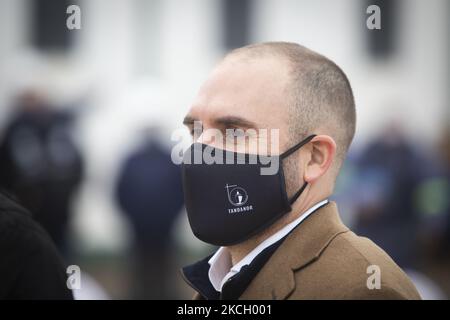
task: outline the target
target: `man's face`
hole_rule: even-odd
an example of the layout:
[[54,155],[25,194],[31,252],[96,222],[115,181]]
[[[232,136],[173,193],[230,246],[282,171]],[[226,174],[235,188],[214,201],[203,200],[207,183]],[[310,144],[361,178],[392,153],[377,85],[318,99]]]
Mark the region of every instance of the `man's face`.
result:
[[[213,72],[201,88],[184,121],[191,131],[194,126],[194,121],[200,121],[203,127],[201,132],[196,132],[194,138],[203,143],[237,152],[264,153],[254,149],[260,144],[266,144],[268,150],[275,154],[286,149],[288,145],[287,126],[286,85],[288,76],[287,65],[274,58],[255,58],[247,59],[231,57],[220,64]],[[219,129],[224,138],[223,144],[214,137],[211,129]],[[272,129],[279,129],[279,141],[273,141],[271,134]],[[267,129],[266,134],[262,134],[261,129]],[[245,144],[240,140],[235,138],[245,138]],[[279,143],[274,151],[274,143]],[[238,129],[233,132],[227,129]]]
[[[233,58],[225,61],[216,68],[201,88],[184,122],[188,126],[196,141],[231,151],[258,154],[279,154],[291,147],[292,143],[288,135],[288,113],[287,98],[288,66],[274,58],[242,59]],[[283,165],[285,173],[287,194],[290,196],[301,186],[298,162],[299,154],[293,154],[285,160]],[[210,129],[219,129],[226,141],[217,141]],[[201,133],[192,133],[194,121],[200,121],[203,127]],[[227,133],[227,129],[239,129],[236,133]],[[243,144],[241,135],[239,130],[246,132]],[[272,130],[278,130],[278,135],[271,135]],[[261,134],[261,129],[266,129],[266,134]],[[266,145],[265,149],[260,147]]]

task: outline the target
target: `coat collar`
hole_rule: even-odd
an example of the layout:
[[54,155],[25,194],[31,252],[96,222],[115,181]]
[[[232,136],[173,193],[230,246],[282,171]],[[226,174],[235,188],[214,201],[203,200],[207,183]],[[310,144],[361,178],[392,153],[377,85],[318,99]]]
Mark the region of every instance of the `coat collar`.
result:
[[348,231],[348,228],[341,222],[335,201],[331,202],[319,209],[295,229],[291,233],[272,256],[253,280],[241,296],[240,299],[284,299],[295,290],[295,286],[294,271],[298,270],[310,263],[314,263],[329,244],[337,235]]

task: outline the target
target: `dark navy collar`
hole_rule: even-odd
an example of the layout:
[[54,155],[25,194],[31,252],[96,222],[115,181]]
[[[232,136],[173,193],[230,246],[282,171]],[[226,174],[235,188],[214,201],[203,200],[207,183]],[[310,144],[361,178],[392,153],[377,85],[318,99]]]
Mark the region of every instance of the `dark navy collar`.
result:
[[209,261],[212,255],[209,256],[191,265],[182,268],[181,272],[184,279],[190,286],[200,294],[203,299],[210,300],[231,300],[238,299],[248,286],[253,279],[262,268],[286,237],[285,237],[265,249],[248,265],[242,267],[239,273],[235,275],[226,282],[222,288],[222,292],[216,291],[210,282],[208,274],[210,266]]

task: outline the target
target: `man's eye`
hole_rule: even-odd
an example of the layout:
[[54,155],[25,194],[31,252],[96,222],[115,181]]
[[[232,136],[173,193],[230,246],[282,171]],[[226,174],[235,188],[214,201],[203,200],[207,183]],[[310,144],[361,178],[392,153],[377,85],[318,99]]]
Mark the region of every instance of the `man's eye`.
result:
[[226,133],[227,138],[234,138],[245,137],[246,135],[245,131],[241,129],[228,129],[227,128]]

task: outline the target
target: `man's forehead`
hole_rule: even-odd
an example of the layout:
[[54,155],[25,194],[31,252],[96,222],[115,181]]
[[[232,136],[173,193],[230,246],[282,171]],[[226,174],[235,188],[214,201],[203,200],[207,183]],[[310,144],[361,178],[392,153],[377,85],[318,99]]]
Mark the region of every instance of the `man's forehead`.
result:
[[278,58],[274,56],[249,58],[236,56],[238,57],[229,57],[225,59],[218,65],[214,69],[200,90],[215,89],[215,85],[225,86],[234,90],[240,90],[246,88],[247,91],[252,89],[257,90],[270,86],[274,91],[285,86],[288,79],[289,70],[289,66],[284,59]]
[[226,60],[217,67],[203,85],[194,101],[188,115],[203,121],[210,121],[216,118],[227,116],[235,116],[250,120],[260,127],[274,127],[279,126],[286,112],[286,92],[287,72],[279,62],[273,59],[258,59],[250,62],[246,59],[241,61]]

